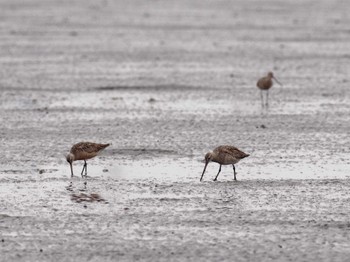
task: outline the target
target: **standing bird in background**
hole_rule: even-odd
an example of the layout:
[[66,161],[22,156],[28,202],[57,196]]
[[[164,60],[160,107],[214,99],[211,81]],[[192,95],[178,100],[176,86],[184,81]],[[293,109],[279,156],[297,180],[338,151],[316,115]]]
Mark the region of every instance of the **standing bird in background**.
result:
[[260,78],[257,83],[257,87],[261,90],[261,99],[262,107],[264,107],[263,91],[266,91],[266,100],[265,104],[267,108],[268,106],[268,93],[269,89],[273,86],[273,82],[272,79],[274,79],[278,84],[282,86],[282,85],[274,76],[272,72],[269,72],[267,76]]
[[226,145],[224,146],[220,146],[214,149],[213,152],[208,152],[205,156],[205,165],[200,181],[202,181],[203,177],[204,174],[207,166],[210,161],[215,162],[220,164],[219,170],[214,180],[215,181],[217,180],[218,176],[221,171],[221,166],[224,165],[231,165],[233,166],[234,176],[234,180],[238,180],[236,178],[236,172],[234,164],[238,163],[240,160],[244,158],[249,156],[249,154],[247,154],[241,151],[237,148],[233,146]]
[[67,162],[70,164],[71,170],[71,174],[72,178],[74,176],[73,171],[73,167],[72,165],[74,161],[80,160],[84,160],[83,170],[82,168],[81,176],[84,177],[83,173],[85,169],[85,178],[87,175],[87,164],[86,160],[94,157],[104,149],[110,145],[111,144],[100,144],[89,142],[81,142],[72,146],[70,152],[66,157]]

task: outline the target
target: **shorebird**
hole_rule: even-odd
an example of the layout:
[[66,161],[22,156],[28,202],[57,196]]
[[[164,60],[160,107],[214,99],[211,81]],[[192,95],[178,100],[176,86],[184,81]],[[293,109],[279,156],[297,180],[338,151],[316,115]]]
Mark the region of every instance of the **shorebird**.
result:
[[207,166],[210,161],[220,164],[219,170],[214,180],[215,181],[217,180],[218,176],[221,171],[221,166],[224,165],[231,165],[233,166],[234,176],[234,180],[238,180],[236,178],[236,172],[234,164],[238,163],[240,160],[244,158],[249,156],[250,155],[243,152],[234,146],[224,145],[225,146],[220,146],[214,149],[213,152],[208,152],[205,156],[205,165],[200,181],[202,181],[203,177],[204,174]]
[[71,170],[71,174],[72,178],[74,176],[73,171],[73,167],[72,165],[74,161],[80,160],[84,160],[84,163],[83,168],[81,172],[81,176],[84,177],[83,173],[85,169],[85,178],[87,175],[87,164],[86,160],[94,157],[104,149],[110,145],[111,144],[101,144],[89,142],[81,142],[72,146],[72,147],[69,154],[67,154],[66,159],[69,164],[70,164]]
[[278,84],[282,86],[282,85],[274,76],[272,72],[269,72],[267,75],[267,76],[260,78],[257,83],[257,87],[261,90],[261,97],[262,107],[264,107],[263,91],[266,91],[266,100],[265,105],[268,106],[268,93],[269,89],[273,86],[273,82],[272,79],[274,79]]

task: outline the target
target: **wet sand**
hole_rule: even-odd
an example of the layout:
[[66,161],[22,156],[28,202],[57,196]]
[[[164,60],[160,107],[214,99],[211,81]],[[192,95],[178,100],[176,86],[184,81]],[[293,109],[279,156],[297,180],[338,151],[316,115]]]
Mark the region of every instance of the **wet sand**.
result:
[[[2,155],[0,159],[0,261],[220,261],[346,261],[350,254],[350,166],[349,151],[350,145],[349,51],[350,37],[347,1],[266,1],[262,7],[258,1],[131,1],[45,1],[30,0],[23,4],[1,1],[0,54],[0,96]],[[199,182],[205,153],[220,144],[233,144],[251,155],[236,165],[238,182],[233,181],[232,167],[223,167],[218,183],[212,181],[219,169],[216,163],[209,164],[203,183]],[[63,158],[72,144],[85,140],[113,144],[101,156],[88,162],[88,180],[78,177],[83,163],[74,163],[75,177],[71,180],[69,166]],[[270,108],[262,111],[256,81],[271,69],[285,86],[274,86],[270,93]]]

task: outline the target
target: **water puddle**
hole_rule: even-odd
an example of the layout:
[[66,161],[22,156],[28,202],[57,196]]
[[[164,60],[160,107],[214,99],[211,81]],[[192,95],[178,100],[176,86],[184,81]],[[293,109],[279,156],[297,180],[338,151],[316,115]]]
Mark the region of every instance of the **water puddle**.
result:
[[[196,158],[190,158],[152,157],[154,158],[131,161],[125,160],[111,163],[105,162],[100,164],[95,160],[88,164],[88,178],[112,180],[141,180],[171,182],[199,182],[204,166],[203,160]],[[280,163],[275,165],[271,164],[256,164],[249,160],[245,160],[236,165],[237,175],[237,180],[274,179],[343,179],[350,178],[350,167],[348,163],[339,163],[313,164],[300,162],[287,163],[283,165]],[[66,165],[40,167],[33,169],[21,169],[17,167],[6,167],[0,170],[0,178],[4,179],[27,180],[39,180],[49,178],[53,178],[60,179],[65,178],[70,179],[70,169],[68,164]],[[203,181],[212,181],[218,172],[219,166],[217,163],[210,163],[204,176]],[[232,166],[223,166],[217,181],[233,181],[233,173]],[[74,162],[74,179],[81,179],[82,162]]]

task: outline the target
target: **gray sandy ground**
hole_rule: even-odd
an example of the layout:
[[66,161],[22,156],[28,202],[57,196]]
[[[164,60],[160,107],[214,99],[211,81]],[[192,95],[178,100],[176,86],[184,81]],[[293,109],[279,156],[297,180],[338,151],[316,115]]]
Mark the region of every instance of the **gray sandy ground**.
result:
[[[0,1],[0,108],[1,112],[0,203],[0,261],[272,261],[348,261],[350,254],[350,162],[349,158],[350,138],[349,74],[350,19],[348,12],[350,5],[347,1],[183,1],[30,1]],[[199,182],[205,153],[220,144],[233,144],[252,156],[237,164],[238,182],[233,181],[232,167],[224,167],[217,183],[212,182],[219,167],[213,163],[209,165],[203,183]],[[76,177],[72,179],[64,155],[72,144],[84,140],[113,143],[100,157],[89,161],[87,184],[79,176],[82,163],[74,163]],[[274,86],[270,93],[270,106],[268,110],[261,110],[259,93],[255,85],[257,79],[271,69],[285,86]],[[99,194],[101,201],[76,201],[74,196],[82,194]]]

